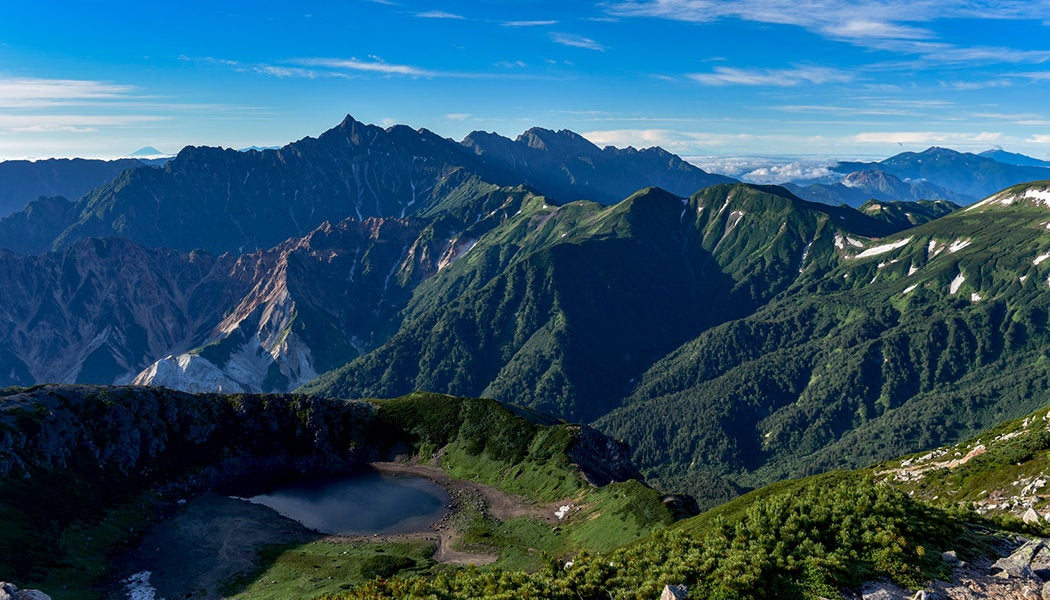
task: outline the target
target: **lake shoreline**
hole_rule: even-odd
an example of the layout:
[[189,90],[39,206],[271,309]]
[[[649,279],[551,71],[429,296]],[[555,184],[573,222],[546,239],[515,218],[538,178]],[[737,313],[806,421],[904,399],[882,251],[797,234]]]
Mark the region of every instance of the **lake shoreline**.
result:
[[436,547],[433,557],[436,563],[458,565],[487,565],[499,559],[495,554],[466,552],[455,549],[462,535],[455,519],[467,505],[497,520],[526,516],[540,517],[549,510],[529,500],[503,492],[491,486],[452,478],[438,466],[414,462],[375,462],[362,466],[381,475],[422,477],[443,488],[450,498],[445,514],[429,526],[403,533],[359,535],[326,535],[310,529],[266,506],[237,497],[208,492],[189,500],[170,517],[152,526],[132,551],[114,564],[113,576],[121,578],[107,586],[111,596],[128,597],[123,579],[144,571],[150,572],[150,584],[156,591],[156,597],[179,598],[190,592],[197,598],[221,598],[222,586],[235,577],[259,568],[259,553],[264,546],[325,541],[347,544],[417,541],[428,541]]

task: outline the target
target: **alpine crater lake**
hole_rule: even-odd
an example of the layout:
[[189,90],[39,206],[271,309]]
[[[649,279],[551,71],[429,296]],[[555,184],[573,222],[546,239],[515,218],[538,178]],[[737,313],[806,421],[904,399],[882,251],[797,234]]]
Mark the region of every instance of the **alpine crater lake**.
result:
[[424,477],[391,475],[377,472],[368,472],[335,478],[294,483],[245,499],[271,508],[279,513],[323,534],[358,535],[411,533],[426,530],[446,513],[451,499],[444,488]]

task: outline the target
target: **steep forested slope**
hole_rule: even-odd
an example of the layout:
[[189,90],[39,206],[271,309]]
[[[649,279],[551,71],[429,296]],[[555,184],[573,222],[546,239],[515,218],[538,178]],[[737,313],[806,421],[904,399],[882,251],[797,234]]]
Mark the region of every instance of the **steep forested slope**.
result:
[[1050,397],[1050,376],[1047,367],[1050,262],[1050,214],[1045,203],[1050,187],[1046,183],[1015,187],[972,207],[872,244],[846,238],[840,241],[842,264],[818,280],[805,280],[751,316],[711,329],[658,362],[645,375],[624,407],[598,421],[605,430],[630,442],[642,467],[661,475],[662,485],[698,489],[725,474],[736,484],[752,485],[835,468],[863,465],[875,460],[952,441],[1038,407]]
[[307,391],[350,397],[394,395],[417,389],[492,396],[576,419],[593,419],[616,407],[636,377],[666,353],[712,325],[745,316],[803,276],[816,277],[837,263],[836,240],[848,236],[878,236],[894,230],[894,226],[845,207],[833,207],[801,201],[782,189],[739,185],[716,185],[685,199],[651,188],[609,208],[589,202],[555,206],[537,198],[501,226],[480,239],[461,260],[417,288],[407,308],[401,329],[382,347],[309,385]]

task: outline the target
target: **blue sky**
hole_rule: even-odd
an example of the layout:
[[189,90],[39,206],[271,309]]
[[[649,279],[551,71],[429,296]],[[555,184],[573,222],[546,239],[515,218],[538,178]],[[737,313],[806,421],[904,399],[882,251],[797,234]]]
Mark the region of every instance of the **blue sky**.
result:
[[738,156],[877,157],[939,145],[972,152],[997,147],[1050,159],[1050,1],[827,0],[609,0],[604,2],[343,0],[282,2],[42,0],[35,2],[4,2],[0,10],[0,158],[64,156],[113,157],[150,145],[171,153],[188,144],[235,147],[280,145],[331,128],[347,114],[368,123],[419,126],[458,140],[477,128],[513,137],[531,126],[578,131],[600,145],[659,146],[712,163]]

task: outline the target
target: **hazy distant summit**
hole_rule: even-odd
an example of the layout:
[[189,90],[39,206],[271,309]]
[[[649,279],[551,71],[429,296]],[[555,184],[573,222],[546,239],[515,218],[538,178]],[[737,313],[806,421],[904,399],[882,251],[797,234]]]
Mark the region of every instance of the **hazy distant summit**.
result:
[[150,158],[171,156],[170,154],[162,152],[154,147],[152,146],[145,146],[128,155],[131,158]]
[[1043,160],[1022,154],[1010,152],[1000,149],[995,149],[982,152],[978,156],[992,159],[1002,163],[1018,166],[1039,167],[1050,167],[1050,161]]

